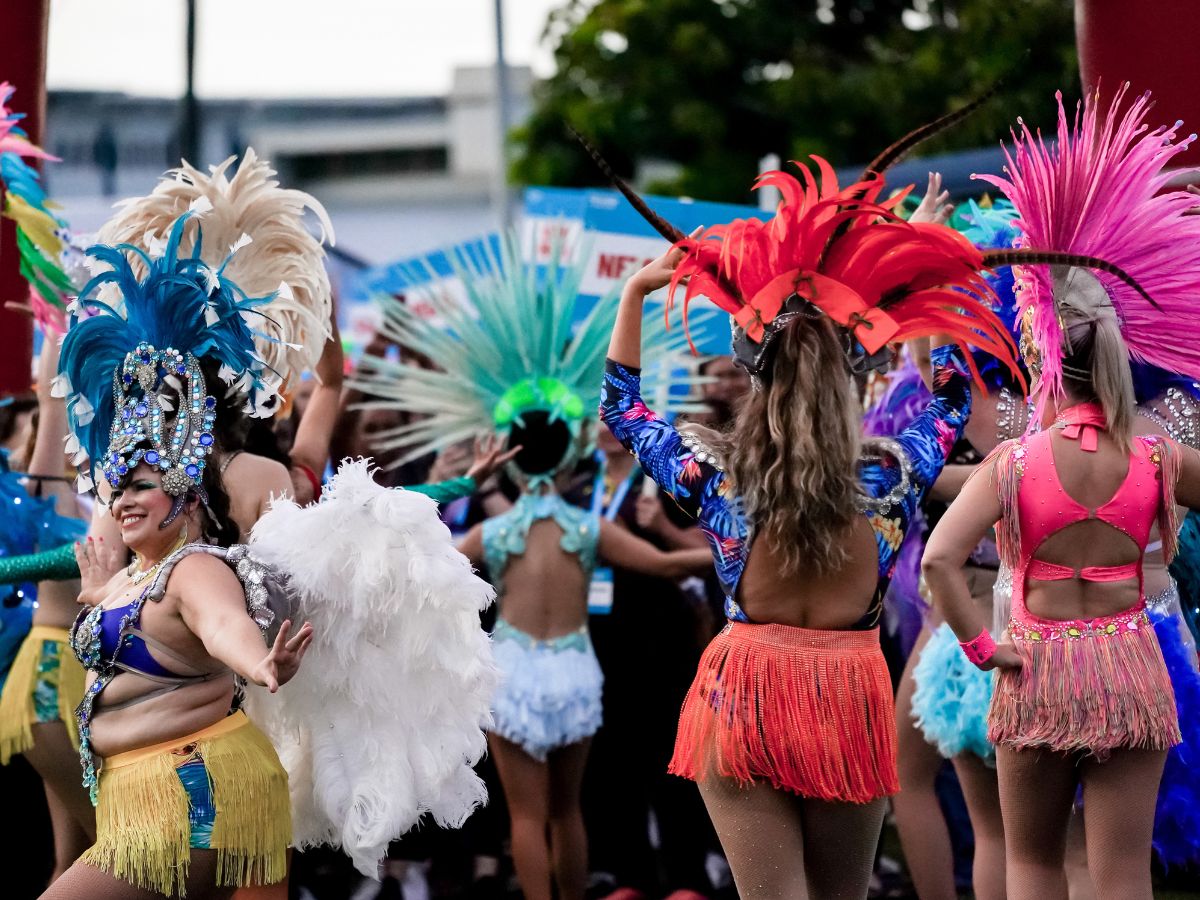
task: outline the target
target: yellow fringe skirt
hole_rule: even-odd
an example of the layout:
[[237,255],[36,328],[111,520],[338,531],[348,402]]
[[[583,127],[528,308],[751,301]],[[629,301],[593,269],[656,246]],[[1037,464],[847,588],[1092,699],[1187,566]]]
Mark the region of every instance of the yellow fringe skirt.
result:
[[64,723],[73,744],[78,747],[78,737],[74,711],[84,696],[86,673],[75,657],[69,645],[69,634],[66,629],[46,626],[34,626],[23,642],[9,672],[0,701],[0,765],[7,764],[13,755],[24,753],[33,747],[32,726],[37,723],[60,720]]
[[190,798],[176,770],[199,758],[207,771],[215,810],[209,847],[217,853],[217,886],[273,885],[287,877],[287,848],[292,838],[287,776],[270,741],[239,711],[220,722],[179,739],[105,758],[100,771],[97,813],[97,843],[81,857],[87,863],[132,884],[173,897],[184,895],[191,849]]

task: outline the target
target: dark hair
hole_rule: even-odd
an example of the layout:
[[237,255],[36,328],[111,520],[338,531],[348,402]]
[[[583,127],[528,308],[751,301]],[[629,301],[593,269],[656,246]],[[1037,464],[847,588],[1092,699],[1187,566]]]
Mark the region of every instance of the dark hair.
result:
[[20,395],[14,397],[12,401],[0,407],[0,442],[7,442],[12,438],[16,428],[16,424],[20,416],[28,411],[37,409],[37,400],[30,395]]
[[241,448],[245,452],[260,456],[279,462],[290,470],[292,463],[289,453],[282,446],[278,435],[273,426],[273,420],[255,419],[251,421]]
[[[208,465],[202,470],[201,483],[208,500],[207,509],[201,518],[203,523],[202,537],[222,547],[228,547],[240,541],[240,529],[230,516],[230,499],[224,488],[218,466]],[[199,493],[193,487],[188,490],[185,498],[187,502],[195,501],[204,509]],[[133,468],[124,476],[123,483],[128,482],[133,476]],[[149,449],[149,444],[140,445]]]
[[[220,363],[208,356],[199,360],[208,393],[217,399],[214,433],[215,442],[225,452],[248,451],[287,463],[286,456],[278,449],[273,453],[262,451],[259,447],[265,445],[266,440],[261,437],[261,431],[271,429],[263,420],[251,418],[243,410],[246,398],[244,394],[238,392],[226,397],[227,389],[225,383],[219,376]],[[279,396],[273,400],[276,410],[282,401]],[[248,446],[252,439],[257,441],[256,447]]]
[[508,447],[521,445],[522,449],[512,461],[523,473],[533,476],[550,474],[560,466],[569,452],[573,438],[569,426],[561,418],[551,422],[548,413],[540,411],[524,412],[513,426],[508,441]]
[[204,469],[201,481],[208,498],[207,513],[203,518],[204,526],[204,537],[222,547],[228,547],[241,541],[240,527],[232,519],[230,513],[230,499],[224,488],[218,466],[209,466]]

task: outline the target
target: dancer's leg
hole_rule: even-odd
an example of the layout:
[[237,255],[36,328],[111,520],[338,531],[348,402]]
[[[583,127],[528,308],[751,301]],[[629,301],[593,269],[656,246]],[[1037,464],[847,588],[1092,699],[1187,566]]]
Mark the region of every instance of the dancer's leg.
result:
[[[163,900],[164,894],[139,888],[82,862],[76,862],[42,895],[41,900]],[[236,888],[215,886],[217,855],[216,851],[192,850],[186,888],[187,900],[229,900]]]
[[1073,803],[1079,775],[1075,759],[1062,754],[1035,750],[1012,750],[1001,746],[997,748],[997,772],[1007,857],[1006,885],[1009,900],[1067,900],[1067,886],[1063,868],[1067,824]]
[[587,837],[580,804],[583,778],[591,740],[584,740],[559,749],[551,753],[549,759],[549,804],[548,808],[554,879],[558,889],[558,900],[583,900],[587,882],[588,866]]
[[52,883],[64,874],[86,849],[90,846],[91,842],[68,808],[48,782],[43,781],[44,790],[53,833],[55,864],[48,883]]
[[800,802],[808,889],[812,898],[846,898],[850,900],[865,900],[867,894],[887,803],[883,798],[866,804],[836,803],[803,798]]
[[897,763],[901,791],[891,799],[905,860],[918,895],[924,900],[956,900],[953,853],[949,832],[935,789],[936,778],[944,761],[935,747],[927,742],[911,717],[911,704],[914,687],[912,672],[932,632],[926,627],[922,631],[907,661],[896,696]]
[[973,892],[976,900],[1006,900],[1005,875],[1005,843],[996,770],[986,765],[979,757],[968,752],[955,757],[953,762],[966,802],[974,835]]
[[71,742],[63,722],[49,722],[32,725],[34,744],[24,755],[43,780],[54,836],[55,865],[51,881],[60,877],[95,839],[95,814],[81,781],[78,754]]
[[26,758],[47,784],[52,787],[60,800],[84,832],[89,842],[95,839],[95,811],[82,784],[78,753],[71,741],[64,723],[58,721],[35,724],[31,727],[35,745],[24,754]]
[[1096,900],[1097,896],[1088,866],[1086,837],[1082,809],[1074,807],[1068,823],[1064,867],[1068,885],[1069,900]]
[[809,896],[805,874],[805,845],[799,799],[790,793],[777,791],[767,784],[757,784],[742,788],[734,780],[711,775],[698,785],[730,866],[740,900],[808,900]]
[[1088,759],[1082,766],[1083,806],[1089,867],[1099,900],[1152,900],[1151,843],[1158,788],[1167,754],[1166,750],[1119,749],[1103,762]]
[[550,810],[550,777],[548,764],[534,759],[517,745],[495,734],[488,734],[489,746],[498,771],[509,810],[513,861],[522,891],[527,900],[551,900],[551,869],[547,830]]

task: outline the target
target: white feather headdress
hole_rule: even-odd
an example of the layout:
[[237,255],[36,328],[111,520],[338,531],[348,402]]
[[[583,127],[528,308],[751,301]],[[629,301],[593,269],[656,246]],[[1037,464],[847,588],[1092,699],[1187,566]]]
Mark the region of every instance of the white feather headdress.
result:
[[[236,248],[225,274],[251,296],[273,298],[259,309],[270,321],[257,343],[259,355],[281,378],[285,387],[296,383],[301,373],[315,364],[330,333],[331,286],[325,269],[323,243],[334,244],[333,228],[324,207],[312,196],[299,190],[281,188],[269,163],[247,148],[235,173],[229,172],[237,157],[232,156],[206,174],[186,162],[168,172],[149,195],[120,202],[117,213],[102,228],[97,239],[106,244],[129,243],[155,256],[177,218],[190,210],[202,232],[201,258],[211,265],[219,265]],[[198,230],[189,225],[180,248],[184,254],[191,251]],[[305,210],[311,210],[321,231],[315,238],[305,226]]]

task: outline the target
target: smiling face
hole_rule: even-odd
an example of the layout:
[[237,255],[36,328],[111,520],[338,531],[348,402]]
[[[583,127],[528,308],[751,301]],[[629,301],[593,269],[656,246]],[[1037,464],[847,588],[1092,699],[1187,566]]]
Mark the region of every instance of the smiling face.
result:
[[110,491],[107,498],[110,513],[119,525],[123,542],[136,551],[152,555],[159,544],[173,542],[186,517],[182,516],[169,528],[161,530],[160,525],[170,514],[174,500],[162,489],[161,474],[157,469],[143,463],[132,470],[121,486]]

